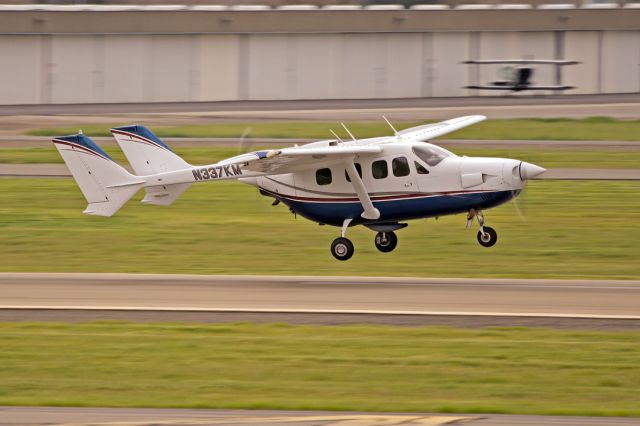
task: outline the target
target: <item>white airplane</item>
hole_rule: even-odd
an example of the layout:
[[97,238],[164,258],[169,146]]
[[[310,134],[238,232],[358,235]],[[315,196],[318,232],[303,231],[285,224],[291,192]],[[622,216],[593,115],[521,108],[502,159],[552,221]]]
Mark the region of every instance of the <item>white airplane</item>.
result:
[[115,128],[111,131],[130,163],[135,174],[130,173],[111,159],[98,145],[81,133],[69,136],[56,137],[52,140],[88,202],[85,215],[113,216],[141,187],[147,191],[142,203],[168,206],[194,183],[234,179],[257,187],[261,194],[275,198],[273,204],[284,203],[295,213],[318,223],[341,227],[341,236],[331,243],[331,252],[337,260],[348,260],[354,253],[354,245],[345,237],[348,227],[362,225],[376,232],[375,245],[381,252],[391,252],[397,245],[396,230],[406,227],[406,220],[435,217],[466,212],[468,228],[476,218],[479,226],[477,240],[482,246],[491,247],[497,242],[497,232],[484,224],[483,210],[503,204],[519,194],[528,180],[546,171],[541,167],[517,160],[497,158],[460,157],[427,141],[486,119],[482,116],[467,116],[398,131],[388,122],[395,135],[357,140],[344,126],[353,141],[343,141],[339,138],[311,143],[302,146],[245,153],[207,166],[191,166],[145,127],[138,125]]

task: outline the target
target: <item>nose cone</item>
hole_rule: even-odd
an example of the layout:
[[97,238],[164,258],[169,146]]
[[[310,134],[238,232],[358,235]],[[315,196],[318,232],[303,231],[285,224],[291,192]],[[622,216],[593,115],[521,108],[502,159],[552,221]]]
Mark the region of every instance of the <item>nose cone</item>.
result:
[[546,171],[546,169],[530,163],[525,162],[521,162],[519,169],[520,179],[524,181],[525,180],[533,179]]

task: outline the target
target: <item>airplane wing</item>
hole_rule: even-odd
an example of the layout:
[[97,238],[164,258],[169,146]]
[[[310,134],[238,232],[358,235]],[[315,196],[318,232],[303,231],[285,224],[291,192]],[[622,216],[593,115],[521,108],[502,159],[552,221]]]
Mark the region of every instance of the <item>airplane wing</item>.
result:
[[488,64],[538,64],[563,65],[570,65],[579,64],[579,61],[565,60],[549,60],[539,59],[537,60],[533,59],[529,60],[525,59],[516,59],[496,60],[490,59],[488,60],[470,60],[462,62],[465,64],[477,64],[481,65]]
[[288,173],[303,168],[308,165],[313,164],[319,165],[324,163],[328,164],[339,161],[343,159],[347,160],[356,155],[373,154],[379,153],[383,150],[381,146],[369,145],[360,146],[354,145],[349,146],[339,145],[330,146],[323,147],[293,147],[276,150],[260,151],[244,154],[224,160],[217,164],[221,166],[237,164],[244,165],[243,169],[245,170],[268,174],[279,174]]
[[474,85],[470,86],[466,86],[463,88],[470,89],[493,90],[513,90],[517,91],[532,90],[566,90],[573,89],[576,87],[570,86],[555,85],[537,86],[532,86],[528,85],[524,86],[510,85]]
[[411,128],[405,129],[397,133],[398,136],[404,139],[427,141],[482,121],[486,119],[486,116],[478,115],[474,115],[472,116],[465,116],[452,119],[441,122],[424,125]]

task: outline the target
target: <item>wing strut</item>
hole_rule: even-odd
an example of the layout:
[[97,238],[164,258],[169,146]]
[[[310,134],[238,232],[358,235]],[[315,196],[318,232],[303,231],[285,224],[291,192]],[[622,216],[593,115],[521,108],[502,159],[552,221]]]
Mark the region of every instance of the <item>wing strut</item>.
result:
[[350,160],[346,162],[346,169],[354,188],[363,207],[364,211],[361,215],[363,218],[372,220],[380,218],[380,213],[378,209],[374,207],[368,193],[367,192],[363,182],[358,173],[352,157]]

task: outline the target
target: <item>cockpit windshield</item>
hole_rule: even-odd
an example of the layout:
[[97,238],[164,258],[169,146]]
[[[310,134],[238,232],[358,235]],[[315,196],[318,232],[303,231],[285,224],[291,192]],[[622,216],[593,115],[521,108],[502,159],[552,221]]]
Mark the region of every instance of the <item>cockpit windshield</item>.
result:
[[433,167],[437,165],[444,159],[448,157],[453,156],[453,154],[446,150],[433,145],[428,145],[426,146],[414,146],[413,149],[414,154],[416,155],[423,161],[428,165]]

